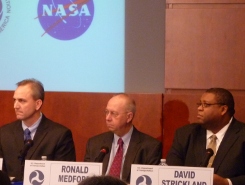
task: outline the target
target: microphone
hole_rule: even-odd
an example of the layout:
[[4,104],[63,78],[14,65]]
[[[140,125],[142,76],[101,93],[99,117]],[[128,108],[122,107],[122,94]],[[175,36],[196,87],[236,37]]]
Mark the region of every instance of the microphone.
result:
[[209,163],[209,159],[214,155],[214,151],[210,148],[209,148],[205,150],[207,151],[206,152],[204,158],[204,159],[200,165],[200,167],[207,167],[208,163]]
[[23,148],[20,152],[20,155],[18,157],[19,160],[23,161],[24,160],[26,155],[28,151],[33,145],[33,140],[29,139],[27,140],[26,140]]
[[105,156],[109,151],[109,148],[106,146],[102,146],[99,154],[95,159],[95,162],[102,162]]

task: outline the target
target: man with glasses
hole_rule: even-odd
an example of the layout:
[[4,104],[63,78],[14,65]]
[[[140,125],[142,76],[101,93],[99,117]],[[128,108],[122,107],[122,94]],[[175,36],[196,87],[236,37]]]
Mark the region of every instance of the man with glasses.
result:
[[207,90],[201,97],[200,101],[197,105],[197,123],[190,124],[177,129],[172,146],[167,156],[167,164],[177,166],[189,166],[198,167],[203,166],[203,162],[207,147],[213,150],[214,154],[205,166],[214,168],[214,172],[213,185],[240,185],[245,184],[245,124],[236,120],[234,117],[235,110],[234,109],[234,100],[232,95],[228,90],[221,88],[212,88]]
[[[112,97],[108,102],[105,112],[106,124],[110,132],[106,132],[91,138],[88,140],[87,145],[84,161],[89,162],[103,162],[103,168],[102,172],[103,174],[115,176],[129,183],[130,181],[131,164],[150,164],[155,165],[159,164],[160,160],[162,156],[162,147],[161,142],[139,131],[134,127],[132,123],[136,110],[135,101],[126,94],[119,94]],[[102,153],[102,155],[104,151],[104,159],[103,157],[98,160],[98,155]],[[101,151],[101,147],[108,148],[108,154],[102,149]]]

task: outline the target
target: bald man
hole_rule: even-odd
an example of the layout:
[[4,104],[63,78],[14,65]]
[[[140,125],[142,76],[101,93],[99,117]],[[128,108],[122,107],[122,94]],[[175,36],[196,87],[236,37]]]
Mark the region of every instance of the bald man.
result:
[[103,169],[102,171],[103,175],[111,175],[111,167],[115,156],[119,147],[117,143],[120,138],[123,142],[123,154],[121,167],[119,176],[117,177],[129,183],[130,182],[131,164],[137,164],[158,165],[162,156],[162,146],[161,142],[152,137],[137,130],[134,126],[132,122],[136,111],[136,106],[135,102],[129,95],[125,94],[119,94],[112,97],[108,102],[107,106],[105,110],[106,122],[109,131],[93,137],[88,140],[85,154],[84,161],[89,162],[95,162],[98,155],[103,145],[109,148],[109,153],[105,155],[102,162],[103,164]]

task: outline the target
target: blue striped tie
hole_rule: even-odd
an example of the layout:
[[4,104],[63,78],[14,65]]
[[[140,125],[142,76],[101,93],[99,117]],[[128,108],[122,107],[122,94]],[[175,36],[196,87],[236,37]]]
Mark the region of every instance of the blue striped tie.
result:
[[24,131],[24,140],[26,141],[32,139],[30,134],[32,133],[30,131],[27,127]]

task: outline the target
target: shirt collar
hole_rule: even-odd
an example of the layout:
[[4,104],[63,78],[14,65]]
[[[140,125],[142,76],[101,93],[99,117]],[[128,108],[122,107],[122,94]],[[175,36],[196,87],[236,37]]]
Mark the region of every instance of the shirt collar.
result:
[[[219,139],[220,141],[220,138],[223,138],[225,134],[233,119],[233,117],[231,117],[230,122],[229,120],[228,124],[225,125],[220,131],[215,134],[218,140]],[[208,139],[215,133],[211,132],[213,131],[207,130],[207,136],[206,134],[207,138]]]
[[40,113],[40,117],[38,119],[32,126],[28,127],[25,125],[23,121],[22,122],[22,127],[24,131],[27,127],[29,129],[31,133],[36,131],[38,126],[39,126],[40,123],[43,115],[41,114],[43,113]]
[[[133,130],[133,126],[132,126],[129,131],[130,132],[126,133],[123,137],[121,137],[124,143],[124,145],[129,145],[130,140]],[[114,142],[113,140],[115,146],[116,144],[117,146],[117,142],[120,137],[115,134],[114,135]]]

